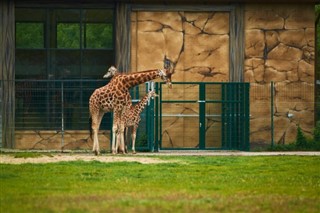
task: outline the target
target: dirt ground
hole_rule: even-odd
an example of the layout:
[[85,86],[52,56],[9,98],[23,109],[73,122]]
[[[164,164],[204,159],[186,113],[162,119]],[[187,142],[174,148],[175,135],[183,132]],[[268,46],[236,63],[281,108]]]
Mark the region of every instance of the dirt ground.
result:
[[[159,156],[280,156],[284,155],[303,156],[320,156],[320,152],[253,152],[231,151],[172,151],[148,152],[144,152],[138,153],[134,155],[130,153],[125,155],[118,155],[104,154],[97,156],[91,153],[85,153],[69,152],[63,153],[51,152],[48,154],[46,153],[39,157],[33,158],[15,158],[14,153],[20,152],[24,152],[26,151],[12,150],[7,150],[1,149],[0,159],[0,163],[7,164],[13,164],[36,163],[53,163],[57,162],[78,161],[97,161],[105,163],[118,162],[136,162],[144,164],[171,163],[173,161],[156,158]],[[32,151],[37,152],[43,153],[40,151]]]

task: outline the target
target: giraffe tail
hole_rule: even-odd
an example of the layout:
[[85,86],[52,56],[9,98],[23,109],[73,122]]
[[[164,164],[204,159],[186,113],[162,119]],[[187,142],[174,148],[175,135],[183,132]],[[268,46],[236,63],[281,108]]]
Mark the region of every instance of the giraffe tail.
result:
[[92,132],[93,134],[92,127],[92,118],[90,115],[89,120],[89,129],[90,133],[90,137],[93,141]]

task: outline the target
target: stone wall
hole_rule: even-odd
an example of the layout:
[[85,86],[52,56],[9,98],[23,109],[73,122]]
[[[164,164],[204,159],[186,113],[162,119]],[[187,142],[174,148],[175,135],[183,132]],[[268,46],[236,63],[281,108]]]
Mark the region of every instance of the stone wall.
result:
[[[93,142],[89,136],[89,132],[84,130],[72,131],[65,131],[63,134],[59,131],[21,131],[17,130],[15,133],[15,148],[18,149],[52,150],[59,150],[63,151],[64,150],[84,150],[91,151],[92,149]],[[102,150],[110,150],[110,131],[102,131],[100,130],[98,135],[100,148]]]
[[[275,82],[274,95],[274,110],[275,143],[291,143],[295,138],[298,124],[306,134],[311,134],[314,123],[313,117],[314,111],[314,7],[310,5],[281,5],[277,4],[257,5],[247,4],[244,8],[245,58],[244,62],[245,67],[244,76],[246,82],[251,82],[251,103],[250,140],[251,144],[266,145],[271,141],[271,111],[270,81]],[[230,74],[230,28],[230,12],[158,12],[136,11],[131,13],[131,71],[139,71],[163,67],[163,60],[165,56],[175,63],[175,73],[172,80],[178,82],[228,82]],[[199,119],[191,116],[199,114],[199,104],[182,104],[176,103],[163,108],[163,113],[183,115],[179,117],[165,117],[163,124],[163,145],[168,148],[177,147],[187,147],[194,148],[199,145]],[[15,148],[22,149],[54,149],[58,150],[77,149],[92,150],[92,141],[88,137],[88,131],[68,131],[64,133],[64,141],[62,145],[61,132],[45,131],[15,131]],[[179,100],[198,100],[198,86],[187,85],[185,88],[176,86],[173,90],[164,90],[165,98]],[[206,129],[213,132],[206,135],[210,147],[220,147],[219,139],[221,132],[221,123],[217,120],[208,119]],[[110,131],[99,133],[100,148],[110,150]],[[220,114],[221,107],[212,105],[206,109],[206,113]],[[144,84],[139,91],[145,91]],[[215,141],[209,140],[214,137]]]
[[[150,12],[141,11],[131,13],[131,70],[135,71],[140,70],[145,70],[157,68],[163,68],[163,60],[165,56],[175,64],[175,73],[172,77],[173,82],[225,82],[229,81],[229,44],[230,40],[229,23],[229,12]],[[163,91],[163,98],[167,100],[194,100],[195,103],[183,104],[177,103],[163,106],[163,113],[168,116],[163,117],[162,147],[169,148],[177,147],[194,148],[199,145],[199,136],[198,132],[199,122],[198,116],[199,112],[198,95],[199,87],[194,85],[174,85],[173,88]],[[211,120],[206,128],[211,130],[214,126]],[[174,115],[180,115],[178,118]]]
[[274,122],[275,132],[274,139],[276,143],[289,143],[295,140],[298,124],[306,134],[311,134],[314,123],[314,47],[315,49],[314,8],[312,5],[299,5],[246,5],[245,12],[245,82],[251,82],[251,136],[250,140],[252,144],[263,144],[270,143],[271,139],[270,131],[271,127],[270,84],[271,81],[275,82],[274,95]]

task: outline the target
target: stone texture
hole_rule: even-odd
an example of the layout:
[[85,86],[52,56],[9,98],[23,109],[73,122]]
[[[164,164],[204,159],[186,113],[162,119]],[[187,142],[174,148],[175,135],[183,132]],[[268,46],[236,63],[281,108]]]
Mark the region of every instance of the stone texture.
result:
[[250,119],[250,142],[259,143],[266,143],[267,141],[270,142],[271,140],[271,131],[270,133],[271,127],[271,123],[270,118],[262,117],[258,117],[260,118]]
[[279,32],[280,42],[288,46],[299,48],[301,48],[306,45],[307,45],[307,41],[305,35],[305,30],[303,29],[297,29],[295,30],[284,30]]
[[288,46],[282,43],[281,43],[278,45],[268,53],[268,59],[286,60],[290,60],[299,61],[302,57],[303,51],[300,49],[294,47]]
[[298,69],[300,80],[304,82],[310,83],[314,83],[314,65],[306,62],[307,61],[302,60],[300,61],[299,62],[299,67]]
[[[165,56],[175,63],[175,73],[172,77],[172,81],[184,82],[188,81],[197,82],[220,82],[229,80],[229,44],[230,40],[229,29],[229,13],[223,12],[149,12],[139,11],[132,15],[132,20],[131,29],[134,34],[131,48],[132,56],[131,66],[133,70],[145,70],[163,67],[163,60]],[[165,117],[163,121],[162,143],[163,147],[197,147],[199,142],[198,131],[199,121],[193,117]],[[169,100],[194,100],[196,103],[178,104],[164,104],[162,109],[164,114],[175,115],[197,115],[199,111],[197,102],[199,89],[198,86],[190,85],[182,86],[178,85],[174,85],[173,89],[169,91],[164,90],[162,94],[164,99]]]
[[[22,131],[20,130],[15,133],[16,147],[14,148],[21,149],[28,149],[51,150],[73,150],[77,149],[84,150],[91,150],[93,142],[89,137],[88,131],[65,131],[62,137],[61,132],[53,131]],[[110,150],[110,131],[103,131],[101,130],[98,135],[100,143],[100,148],[103,150]]]
[[315,28],[313,27],[311,28],[306,28],[305,31],[305,35],[308,46],[313,47],[315,46]]
[[[271,111],[270,102],[270,80],[275,82],[275,138],[276,143],[290,143],[295,139],[298,124],[306,134],[310,134],[313,127],[314,101],[314,58],[315,48],[314,9],[314,5],[274,4],[246,4],[244,13],[245,43],[245,65],[244,76],[246,82],[251,82],[250,93],[250,112],[251,116],[250,125],[250,142],[258,144],[266,144],[271,141],[270,124]],[[136,11],[131,13],[131,71],[162,68],[165,55],[176,64],[172,81],[221,82],[229,82],[229,53],[230,34],[229,30],[230,18],[228,12],[158,12]],[[61,133],[57,132],[31,131],[16,131],[16,147],[23,149],[91,149],[92,143],[88,136],[87,131],[71,132],[66,132],[64,136],[64,145],[61,144]],[[167,147],[196,147],[198,143],[198,121],[194,119],[168,118],[164,120],[163,145]],[[183,88],[179,87],[172,92],[164,91],[163,95],[168,99],[197,100],[198,87],[190,85]],[[199,114],[198,104],[186,104],[164,105],[163,109],[166,114]],[[108,148],[110,143],[109,132],[99,132],[100,147]],[[208,131],[215,128],[221,128],[219,122],[210,121]],[[220,146],[218,142],[211,141],[212,146]],[[209,112],[215,112],[215,108],[208,107]],[[293,114],[293,118],[288,118],[288,114]]]
[[248,30],[247,32],[246,30],[245,43],[245,50],[246,48],[245,54],[247,58],[250,57],[257,57],[261,58],[264,56],[264,52],[265,44],[264,34],[262,30]]
[[309,28],[313,28],[314,26],[315,21],[314,8],[312,5],[308,5],[308,6],[296,8],[291,9],[291,10],[288,17],[287,18],[285,24],[285,29],[298,29]]
[[[263,87],[268,92],[270,98],[270,88],[267,87],[271,81],[275,82],[274,106],[275,134],[275,141],[278,143],[292,143],[295,139],[298,125],[303,126],[303,130],[307,135],[311,132],[313,120],[311,116],[314,112],[314,49],[314,8],[310,5],[281,5],[267,4],[255,5],[247,4],[245,7],[245,57],[245,81],[258,84],[251,84],[251,94],[256,94],[250,96],[250,111],[252,118],[250,125],[251,129],[250,142],[255,144],[270,143],[270,138],[268,135],[271,127],[266,124],[258,124],[258,122],[264,122],[271,117],[270,105],[270,100],[267,95],[263,92]],[[260,48],[253,48],[260,42]],[[292,118],[288,118],[288,114],[294,115]],[[254,66],[254,62],[259,65]],[[257,60],[258,57],[261,61]]]
[[280,37],[279,39],[279,33],[276,31],[270,30],[272,31],[266,31],[265,34],[265,41],[267,49],[266,48],[267,52],[268,52],[278,45],[280,41],[279,42]]
[[[245,81],[248,82],[263,82],[264,78],[264,65],[264,61],[263,59],[255,58],[245,59]],[[251,78],[251,80],[249,79],[246,78]]]
[[245,27],[248,29],[266,29],[270,30],[275,29],[283,29],[284,25],[284,19],[278,14],[274,8],[266,8],[255,5],[253,6],[249,6],[246,8],[245,15]]

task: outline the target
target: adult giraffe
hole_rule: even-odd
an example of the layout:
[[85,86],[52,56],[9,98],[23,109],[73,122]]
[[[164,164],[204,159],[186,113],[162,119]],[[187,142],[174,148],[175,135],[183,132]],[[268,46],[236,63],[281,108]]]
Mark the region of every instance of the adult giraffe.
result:
[[[98,132],[101,121],[104,113],[114,111],[114,120],[112,128],[113,135],[112,140],[112,152],[114,155],[117,151],[118,144],[120,144],[120,151],[124,153],[124,113],[127,107],[131,105],[131,98],[129,93],[129,89],[135,86],[146,82],[154,79],[161,78],[171,89],[171,78],[174,69],[156,69],[152,70],[138,72],[127,74],[115,74],[111,80],[108,84],[95,90],[91,96],[89,100],[90,121],[91,125],[91,139],[93,134],[93,151],[96,155],[100,155],[100,151],[98,137]],[[114,141],[117,135],[117,143]]]

